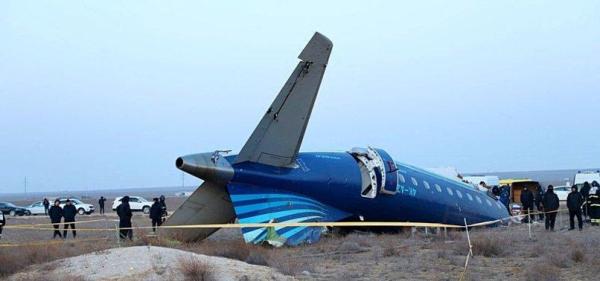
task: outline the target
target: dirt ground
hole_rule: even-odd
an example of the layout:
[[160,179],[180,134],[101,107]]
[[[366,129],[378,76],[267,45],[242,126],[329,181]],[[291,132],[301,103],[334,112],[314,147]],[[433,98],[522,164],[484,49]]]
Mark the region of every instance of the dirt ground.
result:
[[[465,258],[469,250],[465,231],[439,231],[419,229],[414,232],[408,229],[396,234],[375,234],[368,232],[353,232],[347,235],[329,234],[316,244],[293,247],[274,248],[244,244],[238,229],[222,229],[205,241],[186,244],[149,236],[147,230],[136,230],[134,242],[118,243],[115,231],[79,231],[77,240],[55,241],[51,239],[51,231],[40,231],[24,229],[5,229],[5,235],[1,243],[39,243],[35,245],[10,248],[0,248],[0,276],[7,276],[33,264],[42,264],[59,259],[117,247],[153,245],[178,249],[196,253],[239,260],[252,264],[267,266],[300,280],[459,280],[464,268]],[[596,280],[600,273],[597,263],[600,259],[600,227],[585,226],[583,231],[567,231],[568,219],[564,214],[558,216],[556,232],[546,232],[542,223],[531,224],[531,239],[529,235],[528,225],[515,224],[508,226],[474,229],[470,231],[474,256],[470,259],[464,280]],[[109,210],[106,216],[93,215],[79,217],[79,220],[102,220],[82,225],[81,228],[114,228],[116,216]],[[8,225],[47,223],[47,218],[40,216],[25,217],[9,217]],[[150,226],[148,215],[136,214],[133,221],[134,226]],[[177,208],[177,202],[172,200],[169,209]]]

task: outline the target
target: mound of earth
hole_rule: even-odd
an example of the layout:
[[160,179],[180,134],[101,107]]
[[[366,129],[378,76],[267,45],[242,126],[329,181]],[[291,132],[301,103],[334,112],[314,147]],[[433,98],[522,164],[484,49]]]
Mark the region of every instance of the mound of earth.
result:
[[198,265],[210,273],[206,280],[296,280],[292,277],[284,275],[269,267],[253,265],[241,261],[224,258],[202,255],[175,249],[150,246],[135,246],[137,247],[116,248],[64,259],[32,267],[25,271],[13,275],[7,280],[141,280],[204,280],[202,279],[193,279],[182,270],[182,264],[193,264]]

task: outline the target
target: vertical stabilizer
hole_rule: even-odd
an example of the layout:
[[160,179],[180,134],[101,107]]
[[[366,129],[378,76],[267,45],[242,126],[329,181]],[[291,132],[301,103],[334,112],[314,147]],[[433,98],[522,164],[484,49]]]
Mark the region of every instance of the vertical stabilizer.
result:
[[240,152],[234,163],[250,161],[274,166],[287,167],[292,166],[299,150],[325,70],[332,48],[332,43],[329,39],[317,32],[314,35],[298,57],[301,60],[281,90]]

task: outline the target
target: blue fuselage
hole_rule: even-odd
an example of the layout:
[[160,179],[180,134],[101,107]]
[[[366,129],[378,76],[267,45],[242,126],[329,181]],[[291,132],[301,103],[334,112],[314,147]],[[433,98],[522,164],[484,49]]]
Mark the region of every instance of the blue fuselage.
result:
[[[354,218],[361,217],[366,221],[395,221],[428,222],[463,225],[465,218],[469,224],[508,217],[508,211],[500,202],[464,183],[438,175],[410,165],[396,162],[394,174],[397,178],[395,194],[378,193],[374,199],[361,196],[361,173],[356,161],[350,153],[339,153],[300,153],[297,158],[295,168],[283,168],[249,162],[233,164],[234,174],[232,182],[249,184],[284,190],[308,197],[353,215]],[[231,163],[236,156],[229,156],[225,158]]]

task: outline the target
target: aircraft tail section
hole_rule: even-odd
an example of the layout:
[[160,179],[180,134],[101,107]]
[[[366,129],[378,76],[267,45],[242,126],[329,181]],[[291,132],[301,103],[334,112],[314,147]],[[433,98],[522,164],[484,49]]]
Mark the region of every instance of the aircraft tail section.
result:
[[299,150],[325,70],[332,48],[332,42],[327,38],[319,33],[315,33],[298,58],[301,60],[283,87],[238,155],[235,163],[250,161],[274,166],[285,167],[292,166]]
[[[165,221],[165,226],[191,225],[210,224],[222,224],[232,222],[235,218],[234,210],[225,186],[206,181]],[[195,228],[177,229],[165,228],[160,230],[161,234],[165,234],[173,238],[184,241],[195,241],[202,240],[219,229],[217,228]]]
[[[240,183],[231,183],[227,186],[239,223],[266,223],[305,222],[336,221],[348,218],[349,214],[300,194],[296,194],[278,189]],[[246,242],[257,244],[265,242],[278,246],[285,244],[292,245],[317,242],[324,229],[320,227],[284,227],[254,228],[248,227],[241,230]]]

